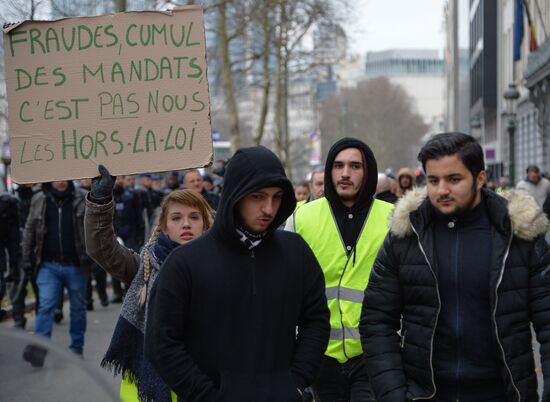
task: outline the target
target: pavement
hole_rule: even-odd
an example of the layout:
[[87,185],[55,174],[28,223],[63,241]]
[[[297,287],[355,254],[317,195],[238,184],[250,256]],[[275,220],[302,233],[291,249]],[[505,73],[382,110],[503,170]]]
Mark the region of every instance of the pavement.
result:
[[69,352],[68,346],[70,342],[69,329],[69,301],[64,302],[64,320],[59,324],[54,324],[51,341],[51,345],[45,344],[49,350],[43,368],[34,368],[22,359],[22,352],[29,341],[34,341],[37,337],[33,335],[34,323],[34,313],[26,313],[27,323],[25,331],[14,329],[12,319],[5,320],[0,323],[0,388],[2,392],[0,399],[4,402],[43,401],[48,402],[77,401],[81,402],[89,400],[96,402],[117,400],[120,377],[115,377],[108,371],[100,367],[100,362],[109,344],[122,304],[111,304],[103,308],[96,297],[93,311],[88,311],[83,359],[81,359]]
[[[69,302],[64,303],[64,320],[59,324],[54,324],[51,341],[52,347],[47,357],[45,366],[41,368],[33,368],[21,358],[24,347],[37,337],[33,336],[34,313],[27,313],[27,331],[12,329],[13,320],[5,320],[0,323],[0,385],[2,402],[42,401],[47,402],[72,402],[76,400],[80,402],[95,402],[117,400],[120,377],[115,377],[108,371],[100,367],[100,362],[109,344],[122,304],[112,304],[103,308],[96,297],[93,311],[88,311],[84,352],[82,360],[76,358],[67,350],[70,342],[68,321],[69,313]],[[533,346],[539,381],[539,396],[542,391],[542,374],[540,368],[540,347],[533,336]],[[13,334],[20,334],[19,339],[14,339]],[[6,338],[6,333],[12,334]]]

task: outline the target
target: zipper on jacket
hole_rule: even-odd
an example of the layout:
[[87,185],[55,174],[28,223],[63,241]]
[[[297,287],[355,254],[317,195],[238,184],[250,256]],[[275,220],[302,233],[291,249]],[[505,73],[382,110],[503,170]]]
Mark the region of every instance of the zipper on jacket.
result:
[[497,321],[496,318],[496,313],[498,305],[498,289],[502,280],[504,272],[505,265],[508,257],[511,245],[513,238],[513,234],[511,234],[508,243],[503,259],[500,275],[496,285],[495,292],[495,305],[493,311],[493,319],[495,330],[496,340],[500,350],[502,354],[502,359],[510,377],[511,382],[514,389],[517,393],[518,397],[518,402],[521,401],[521,396],[520,392],[515,383],[513,378],[512,373],[506,361],[505,353],[499,338]]
[[351,258],[351,254],[350,253],[347,260],[342,273],[339,279],[337,290],[338,290],[337,294],[337,298],[338,306],[340,317],[340,322],[342,329],[342,344],[344,356],[347,356],[345,357],[349,359],[351,358],[347,355],[345,343],[345,338],[346,340],[343,318],[343,312],[341,304],[340,294],[341,286],[342,281],[348,265]]
[[457,358],[455,369],[456,391],[456,401],[458,402],[460,395],[460,381],[459,376],[461,364],[460,345],[460,302],[459,285],[458,264],[459,242],[458,230],[455,230],[454,234],[455,236],[455,255],[454,262],[455,296],[456,305],[455,326],[456,348],[456,360]]
[[58,205],[58,235],[59,239],[60,255],[60,260],[62,261],[64,260],[62,240],[62,213],[63,201],[62,203]]
[[257,291],[256,281],[255,268],[256,264],[255,263],[255,256],[254,251],[251,251],[250,253],[250,257],[252,261],[251,274],[252,272],[252,294],[255,295],[256,295]]
[[[350,253],[347,257],[346,263],[340,276],[337,289],[338,289],[337,298],[338,306],[340,317],[340,322],[342,329],[342,344],[344,356],[345,356],[349,359],[351,358],[347,355],[345,343],[346,338],[345,334],[343,318],[343,311],[341,305],[340,293],[342,281],[351,258],[353,257],[353,267],[355,263],[355,257],[356,247],[359,240],[365,228],[369,218],[373,203],[371,203],[362,227],[355,241],[353,248]],[[339,226],[329,201],[329,209],[331,213],[332,217],[341,241],[343,247],[346,253],[347,253],[346,245],[342,237]]]
[[437,311],[436,318],[433,329],[431,338],[430,355],[430,366],[432,381],[433,389],[433,393],[425,397],[418,397],[411,399],[413,400],[430,399],[434,397],[436,393],[436,389],[434,372],[433,365],[433,349],[434,339],[441,307],[441,300],[439,290],[438,280],[434,270],[429,261],[429,260],[421,243],[419,234],[413,224],[411,222],[411,227],[413,231],[417,237],[418,243],[420,250],[424,257],[431,272],[434,277],[436,284],[436,291],[438,302],[438,307]]

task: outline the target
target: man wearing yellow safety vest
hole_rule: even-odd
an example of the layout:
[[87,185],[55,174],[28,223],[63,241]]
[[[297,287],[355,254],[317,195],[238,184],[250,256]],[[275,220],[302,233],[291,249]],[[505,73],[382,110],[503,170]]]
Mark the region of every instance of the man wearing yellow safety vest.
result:
[[335,143],[329,151],[325,168],[325,197],[308,203],[298,209],[287,223],[286,229],[299,233],[311,247],[325,275],[327,301],[330,311],[331,335],[322,366],[313,385],[316,402],[349,401],[374,401],[373,396],[364,365],[359,330],[359,323],[364,291],[367,285],[372,265],[389,229],[389,217],[394,205],[374,199],[378,174],[376,160],[370,148],[364,142],[351,138],[344,138]]

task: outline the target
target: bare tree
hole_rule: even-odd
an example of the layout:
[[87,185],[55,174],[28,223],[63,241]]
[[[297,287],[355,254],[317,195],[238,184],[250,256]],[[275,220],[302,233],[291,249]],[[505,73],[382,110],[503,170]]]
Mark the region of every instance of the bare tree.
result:
[[40,17],[41,13],[43,13],[47,4],[47,0],[4,0],[2,6],[2,15],[3,23],[10,22],[16,22],[26,20],[34,20]]
[[116,12],[123,12],[127,10],[127,4],[126,0],[115,0],[115,8]]
[[265,0],[260,1],[255,16],[262,40],[261,59],[261,64],[262,72],[260,80],[260,85],[262,89],[262,94],[259,119],[254,140],[254,145],[260,145],[264,135],[266,122],[269,109],[270,92],[272,83],[270,63],[272,58],[271,49],[274,40],[273,35],[275,28],[274,17],[275,15],[274,8],[276,0]]
[[241,130],[235,85],[235,79],[243,74],[247,70],[246,65],[246,43],[242,42],[251,20],[250,15],[252,2],[245,0],[235,0],[230,2],[223,0],[212,7],[216,10],[217,14],[216,39],[219,58],[219,64],[221,72],[221,78],[226,108],[230,122],[230,139],[233,152],[241,146]]
[[427,132],[429,127],[413,109],[413,100],[402,87],[392,84],[386,77],[360,82],[356,88],[345,89],[336,97],[322,105],[321,131],[324,156],[328,149],[337,139],[347,136],[358,138],[365,141],[372,149],[377,159],[379,168],[407,166],[412,167],[415,163],[414,147],[422,136]]
[[[344,0],[277,0],[278,15],[275,39],[276,59],[274,116],[275,114],[275,140],[276,150],[285,167],[289,168],[291,164],[290,148],[293,142],[290,137],[289,128],[289,84],[294,74],[303,74],[306,69],[314,67],[310,60],[311,52],[305,51],[303,47],[303,41],[306,36],[316,24],[325,21],[337,22],[341,18],[337,10],[348,3]],[[290,168],[288,173],[292,174]]]

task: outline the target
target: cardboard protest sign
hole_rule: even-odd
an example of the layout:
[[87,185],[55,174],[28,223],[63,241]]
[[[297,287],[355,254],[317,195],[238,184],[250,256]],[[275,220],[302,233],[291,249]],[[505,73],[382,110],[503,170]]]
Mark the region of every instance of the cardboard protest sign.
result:
[[131,12],[95,17],[68,18],[56,21],[28,21],[4,29],[4,51],[9,114],[9,131],[13,179],[19,183],[43,182],[98,176],[97,164],[105,164],[113,175],[163,171],[205,166],[212,162],[212,150],[203,11],[201,6],[189,6],[169,12]]

